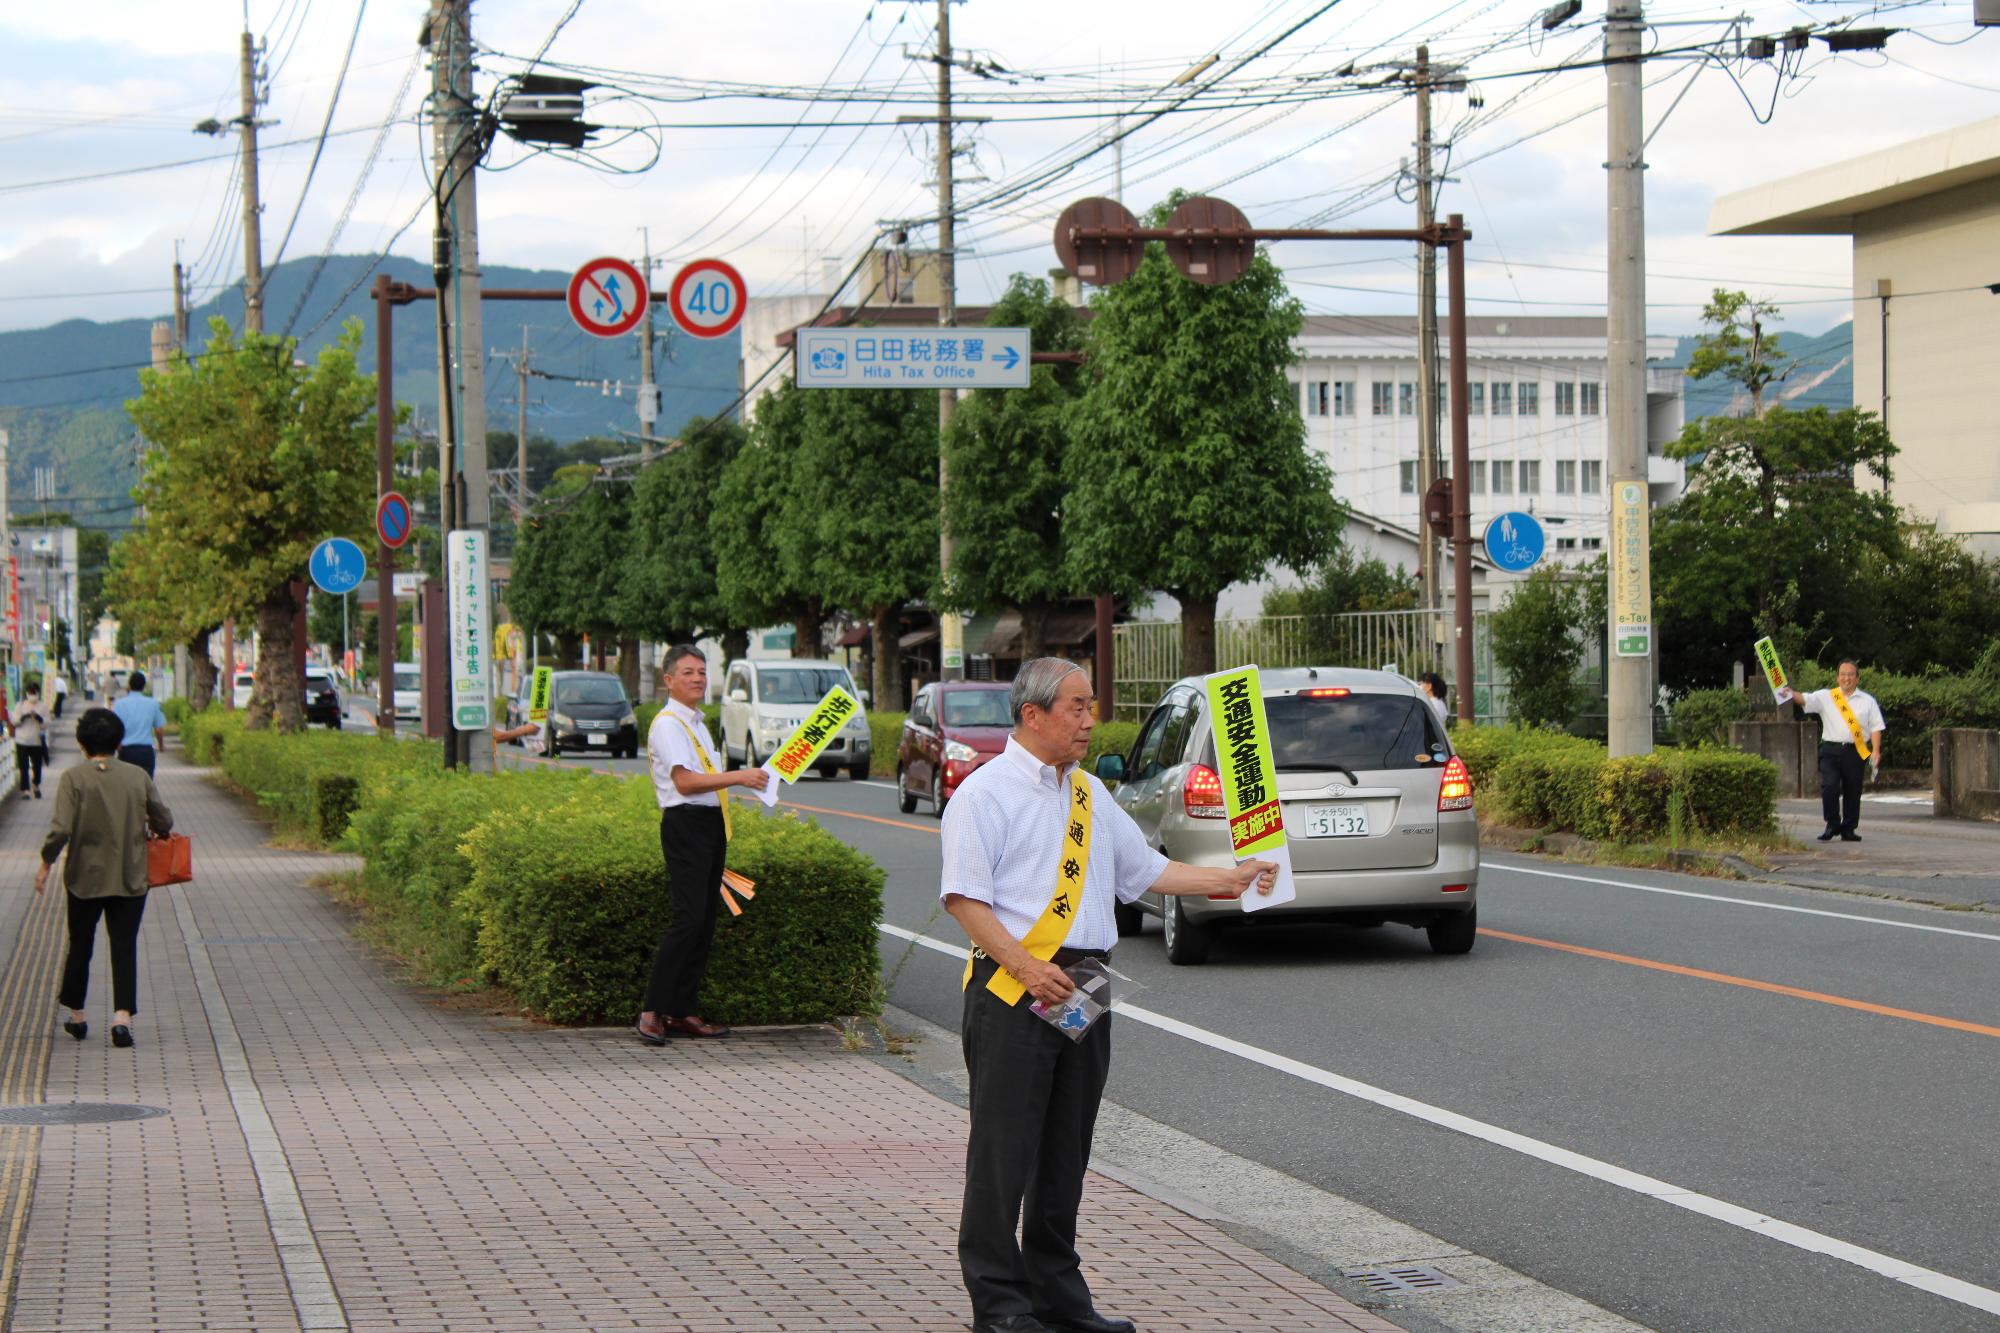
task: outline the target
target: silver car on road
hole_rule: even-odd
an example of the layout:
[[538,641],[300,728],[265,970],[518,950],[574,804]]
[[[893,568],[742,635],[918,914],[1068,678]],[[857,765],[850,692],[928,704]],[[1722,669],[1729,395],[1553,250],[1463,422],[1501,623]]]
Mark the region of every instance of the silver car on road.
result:
[[[1246,915],[1237,901],[1148,894],[1118,911],[1120,934],[1134,934],[1146,913],[1162,917],[1168,958],[1179,965],[1204,962],[1216,931],[1227,925],[1323,922],[1372,927],[1392,922],[1424,929],[1437,954],[1464,954],[1475,942],[1479,847],[1470,776],[1425,697],[1412,681],[1390,672],[1326,668],[1291,668],[1260,672],[1285,827],[1297,884],[1296,901]],[[1102,756],[1098,776],[1115,781],[1114,797],[1160,850],[1176,860],[1213,867],[1234,863],[1206,693],[1199,676],[1171,686],[1148,716],[1129,755]]]

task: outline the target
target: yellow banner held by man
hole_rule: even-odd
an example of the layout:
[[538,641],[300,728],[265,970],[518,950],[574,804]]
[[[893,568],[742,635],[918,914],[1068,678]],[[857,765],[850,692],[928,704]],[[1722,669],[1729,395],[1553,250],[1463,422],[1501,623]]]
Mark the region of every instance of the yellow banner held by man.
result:
[[533,673],[530,687],[528,713],[528,721],[537,724],[544,723],[547,719],[550,703],[553,669],[548,667],[538,667]]
[[1214,730],[1218,763],[1233,848],[1239,860],[1282,847],[1286,839],[1258,669],[1254,665],[1208,675],[1205,680]]
[[778,748],[766,766],[789,784],[810,768],[817,756],[830,744],[849,721],[860,714],[861,705],[855,697],[837,684],[828,691],[809,714]]
[[1759,640],[1752,646],[1775,699],[1779,703],[1787,702],[1792,696],[1787,677],[1773,640],[1768,635]]

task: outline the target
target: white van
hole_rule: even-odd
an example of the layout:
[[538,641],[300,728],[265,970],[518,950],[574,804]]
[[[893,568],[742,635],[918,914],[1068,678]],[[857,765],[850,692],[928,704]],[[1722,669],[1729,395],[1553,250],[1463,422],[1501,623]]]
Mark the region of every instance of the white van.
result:
[[[741,659],[728,664],[720,707],[723,750],[729,767],[761,765],[831,688],[839,685],[865,704],[868,697],[857,688],[845,665],[825,660],[795,659],[763,660]],[[855,781],[867,778],[871,760],[871,735],[864,708],[821,753],[813,767],[824,778],[845,767]]]
[[396,718],[403,721],[416,721],[420,719],[422,679],[419,667],[416,663],[398,662],[394,664],[394,676],[392,697]]

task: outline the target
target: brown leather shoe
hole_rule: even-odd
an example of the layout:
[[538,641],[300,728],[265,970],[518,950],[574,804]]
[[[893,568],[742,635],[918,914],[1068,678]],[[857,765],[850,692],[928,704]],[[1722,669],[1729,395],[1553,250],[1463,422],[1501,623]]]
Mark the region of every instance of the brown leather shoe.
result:
[[661,1019],[666,1035],[712,1038],[730,1035],[729,1027],[708,1023],[696,1016]]
[[663,1024],[656,1016],[649,1014],[641,1014],[634,1026],[635,1033],[642,1042],[654,1046],[665,1046],[668,1034]]

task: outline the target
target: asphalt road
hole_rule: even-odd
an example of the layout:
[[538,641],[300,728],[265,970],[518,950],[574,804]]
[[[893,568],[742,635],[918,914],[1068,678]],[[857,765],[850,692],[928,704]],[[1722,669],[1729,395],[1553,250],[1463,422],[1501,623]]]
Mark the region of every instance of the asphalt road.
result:
[[[1806,891],[1643,872],[1595,871],[1507,856],[1489,861],[1481,881],[1482,938],[1469,957],[1435,958],[1416,930],[1258,929],[1222,937],[1206,967],[1167,965],[1155,925],[1118,949],[1117,966],[1148,987],[1119,1023],[1109,1099],[1248,1158],[1364,1204],[1659,1330],[1993,1330],[2000,1323],[2000,1140],[1991,1130],[2000,1079],[2000,928],[1974,916]],[[940,845],[929,810],[901,816],[888,785],[805,779],[786,799],[886,868],[884,957],[892,1004],[956,1029],[961,961],[892,932],[962,946],[960,931],[934,906]],[[613,771],[639,771],[644,760],[600,762]]]

